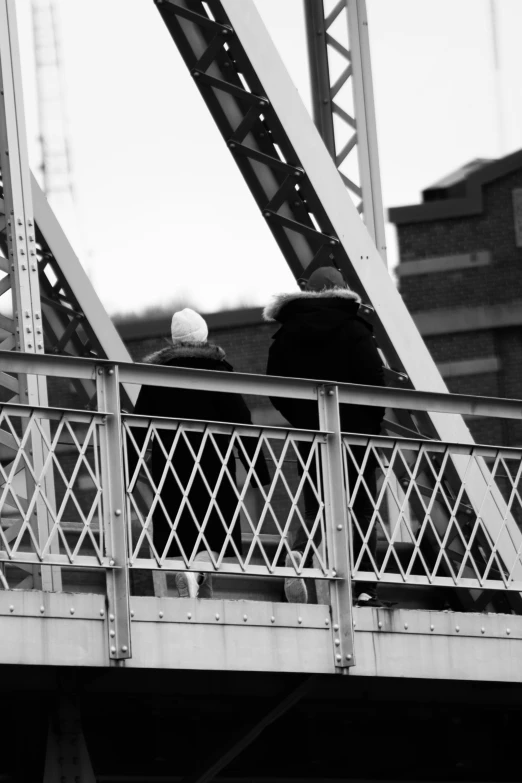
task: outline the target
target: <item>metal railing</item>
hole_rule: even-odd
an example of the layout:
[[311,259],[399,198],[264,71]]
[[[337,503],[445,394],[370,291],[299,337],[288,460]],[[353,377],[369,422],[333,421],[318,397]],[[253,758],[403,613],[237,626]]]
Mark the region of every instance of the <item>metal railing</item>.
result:
[[[231,574],[273,578],[306,577],[327,585],[333,625],[340,627],[337,665],[351,665],[351,581],[522,592],[522,489],[522,450],[412,438],[358,435],[341,432],[340,406],[352,403],[402,409],[522,419],[522,402],[280,378],[54,356],[39,356],[1,352],[3,371],[96,381],[97,394],[92,411],[1,404],[0,409],[0,581],[4,588],[12,586],[10,576],[36,564],[42,569],[102,569],[106,572],[108,605],[115,622],[111,632],[111,657],[130,656],[129,573],[137,570]],[[319,407],[318,431],[135,415],[121,410],[120,383],[226,392],[314,401]],[[41,443],[38,464],[31,452],[36,437]],[[238,458],[244,463],[242,477],[235,477]],[[268,477],[261,478],[260,464],[269,465]],[[293,555],[299,537],[302,560]]]

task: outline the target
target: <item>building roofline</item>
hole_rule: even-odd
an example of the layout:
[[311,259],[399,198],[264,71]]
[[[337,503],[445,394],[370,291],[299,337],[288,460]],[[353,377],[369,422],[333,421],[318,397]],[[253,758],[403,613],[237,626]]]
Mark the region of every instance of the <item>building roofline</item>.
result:
[[429,201],[421,204],[390,208],[388,212],[388,219],[396,225],[437,220],[467,216],[481,213],[483,209],[483,186],[522,167],[522,149],[500,159],[494,161],[469,174],[465,181],[466,194],[462,197],[443,200]]
[[[138,315],[134,318],[115,322],[115,327],[124,341],[129,341],[141,339],[151,339],[157,337],[164,337],[170,335],[172,315],[161,315],[153,317],[142,317]],[[253,308],[243,308],[235,310],[228,310],[206,314],[202,314],[208,325],[210,331],[231,328],[240,328],[244,326],[263,323],[263,307],[255,307]]]

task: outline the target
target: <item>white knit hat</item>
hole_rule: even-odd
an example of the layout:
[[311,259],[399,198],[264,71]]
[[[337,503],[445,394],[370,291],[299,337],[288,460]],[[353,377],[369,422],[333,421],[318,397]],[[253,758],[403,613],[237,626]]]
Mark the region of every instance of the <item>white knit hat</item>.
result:
[[208,335],[208,328],[206,323],[202,316],[190,308],[186,308],[173,314],[171,326],[172,343],[188,342],[205,342]]

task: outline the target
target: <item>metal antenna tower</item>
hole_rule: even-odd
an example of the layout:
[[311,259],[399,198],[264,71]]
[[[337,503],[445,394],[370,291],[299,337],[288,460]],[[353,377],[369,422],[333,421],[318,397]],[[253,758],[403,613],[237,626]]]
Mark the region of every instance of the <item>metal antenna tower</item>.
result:
[[31,9],[34,44],[40,146],[44,193],[50,199],[59,194],[65,194],[74,199],[70,151],[67,134],[67,125],[63,89],[63,75],[58,17],[55,0],[32,0]]

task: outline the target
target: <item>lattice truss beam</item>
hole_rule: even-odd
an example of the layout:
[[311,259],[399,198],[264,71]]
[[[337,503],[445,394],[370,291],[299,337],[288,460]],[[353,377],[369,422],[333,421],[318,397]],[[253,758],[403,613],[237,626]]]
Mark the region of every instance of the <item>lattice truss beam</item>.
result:
[[[251,0],[155,0],[159,11],[254,198],[295,278],[302,281],[321,265],[331,265],[341,270],[349,285],[360,294],[364,303],[360,312],[371,320],[387,365],[390,385],[405,385],[418,389],[447,392],[444,382],[382,262],[380,256],[349,195],[335,165],[312,122]],[[522,536],[500,492],[493,487],[485,508],[482,500],[489,481],[487,466],[478,460],[469,472],[457,455],[445,463],[444,480],[452,499],[458,500],[459,513],[466,515],[470,507],[486,519],[489,533],[499,554],[509,563],[522,546]],[[474,443],[462,417],[397,412],[388,422],[389,430],[400,435],[439,439],[447,442]],[[441,528],[449,524],[447,509],[441,497],[432,504],[431,514]],[[418,478],[434,488],[429,474]],[[468,609],[474,598],[464,599]]]
[[358,211],[363,214],[366,226],[382,257],[386,262],[386,245],[378,153],[377,133],[371,69],[370,48],[365,0],[304,0],[304,6],[310,67],[312,101],[314,121],[324,142],[338,169],[342,179],[355,201]]
[[[78,356],[96,356],[128,361],[129,355],[51,210],[40,188],[29,171],[14,0],[0,0],[0,350],[12,350],[33,353],[56,353]],[[32,406],[47,406],[50,397],[44,379],[33,375],[19,376],[0,371],[0,403],[19,403]],[[18,491],[29,498],[34,489],[34,476],[43,475],[50,434],[44,425],[42,431],[33,430],[26,444],[32,467],[29,471],[22,466],[17,472]],[[33,532],[41,547],[48,540],[52,525],[54,494],[53,475],[51,471],[46,476],[39,499],[32,514]],[[5,422],[0,425],[0,456],[3,476],[11,476],[18,449]],[[28,586],[27,579],[33,580],[32,584],[55,590],[61,585],[57,568],[37,568],[27,566],[28,577],[16,586]],[[94,382],[70,382],[75,407],[87,407],[97,391]],[[16,537],[26,522],[22,517],[9,528],[9,541]],[[58,552],[58,542],[52,551]]]

